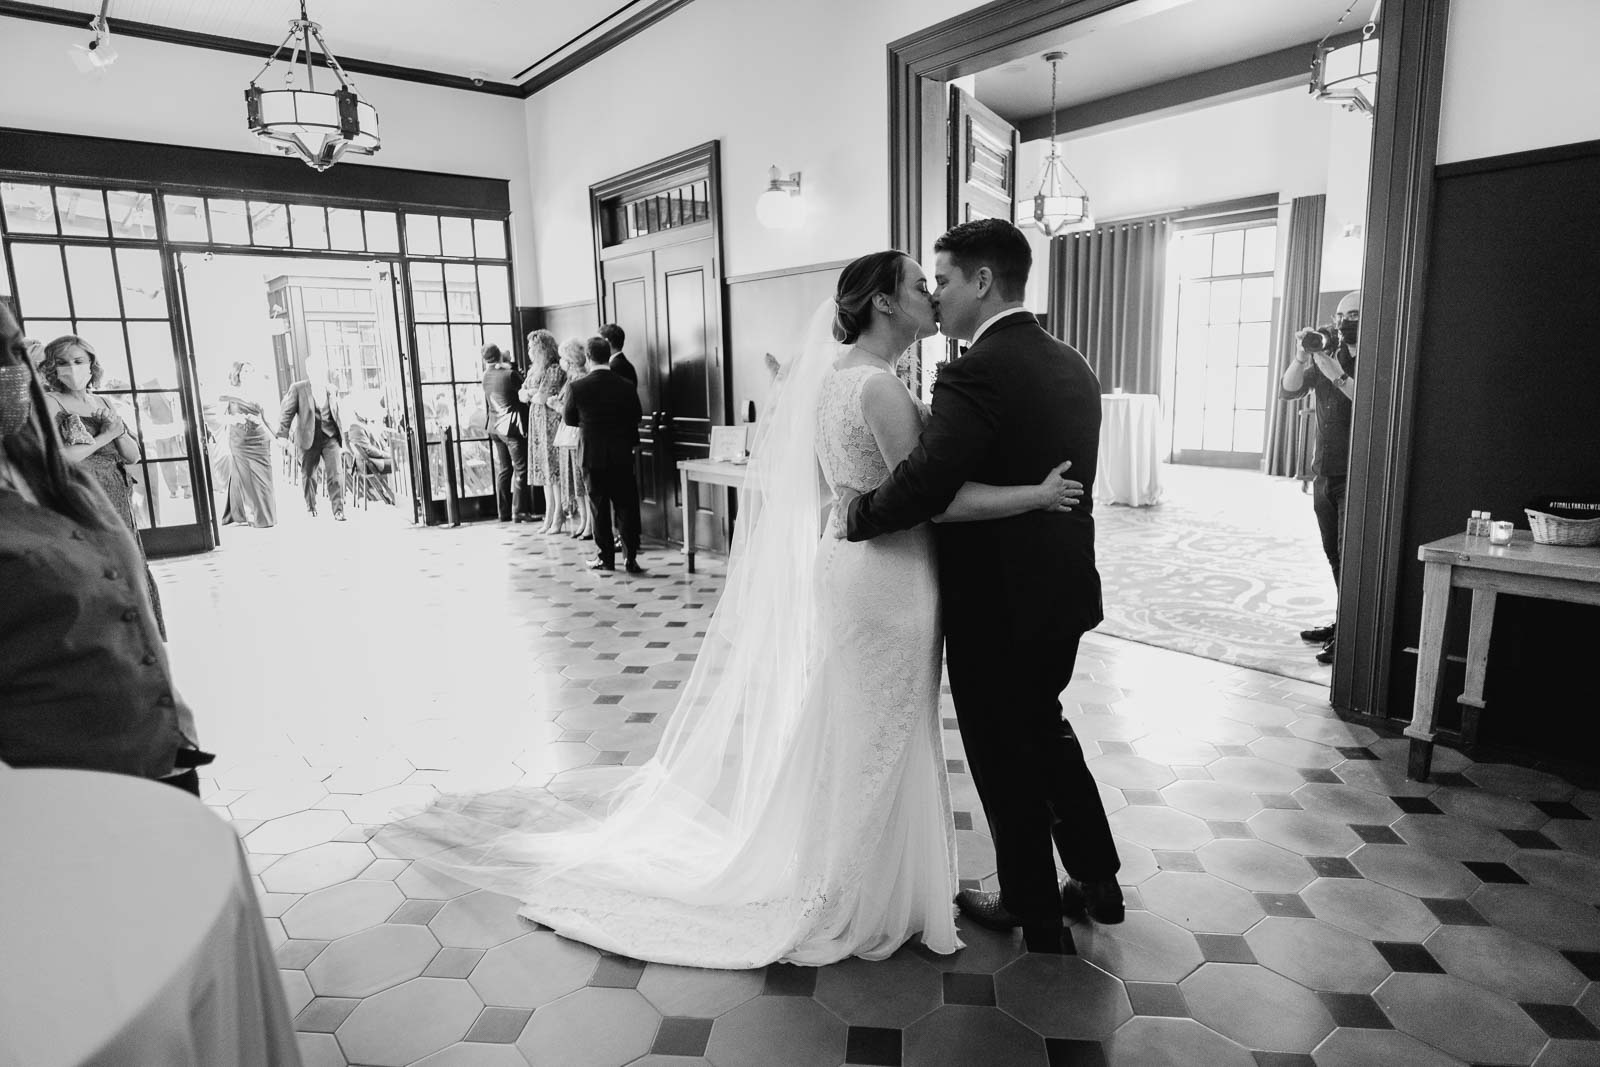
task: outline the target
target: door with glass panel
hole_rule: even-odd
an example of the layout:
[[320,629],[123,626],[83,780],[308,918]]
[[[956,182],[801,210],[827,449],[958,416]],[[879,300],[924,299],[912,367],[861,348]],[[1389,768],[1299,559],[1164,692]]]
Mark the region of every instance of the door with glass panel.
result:
[[135,519],[147,552],[154,555],[205,550],[213,546],[209,504],[203,485],[196,485],[192,459],[199,454],[194,382],[184,362],[178,358],[170,292],[174,270],[163,253],[154,189],[94,188],[62,184],[0,182],[0,211],[13,293],[26,335],[46,343],[65,335],[76,335],[91,345],[102,374],[95,390],[136,434],[142,458],[128,467]]
[[1258,467],[1264,448],[1267,406],[1273,395],[1271,346],[1276,235],[1276,222],[1268,221],[1181,232],[1174,239],[1172,252],[1177,268],[1177,331],[1172,403],[1172,462],[1251,468]]

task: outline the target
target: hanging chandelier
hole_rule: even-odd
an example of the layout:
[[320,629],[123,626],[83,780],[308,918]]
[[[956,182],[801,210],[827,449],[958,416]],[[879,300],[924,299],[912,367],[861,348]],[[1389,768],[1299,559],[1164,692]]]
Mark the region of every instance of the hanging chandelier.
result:
[[1057,141],[1057,64],[1067,56],[1063,51],[1049,52],[1044,57],[1051,65],[1051,127],[1050,150],[1039,179],[1038,191],[1033,200],[1033,212],[1030,221],[1048,237],[1069,226],[1084,223],[1089,217],[1088,196],[1084,188],[1062,159]]
[[1376,105],[1379,42],[1376,33],[1381,14],[1382,0],[1376,0],[1359,41],[1340,47],[1329,46],[1326,42],[1347,19],[1360,0],[1353,0],[1332,31],[1319,42],[1313,59],[1310,91],[1319,99],[1338,102],[1349,111],[1371,116]]
[[[325,171],[347,154],[374,155],[381,147],[376,109],[360,100],[351,82],[322,37],[320,25],[307,19],[305,0],[300,0],[300,17],[292,21],[288,35],[251,82],[246,94],[248,124],[251,131],[276,151],[299,158],[318,171]],[[316,88],[312,49],[313,40],[339,84],[335,91],[320,91]],[[257,83],[282,58],[286,63],[283,89],[262,89]],[[306,89],[294,87],[296,63],[305,65]]]

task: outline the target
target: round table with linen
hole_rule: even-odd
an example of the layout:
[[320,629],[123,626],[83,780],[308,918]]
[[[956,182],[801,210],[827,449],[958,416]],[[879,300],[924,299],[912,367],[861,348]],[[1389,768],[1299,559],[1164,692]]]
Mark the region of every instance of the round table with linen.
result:
[[239,841],[228,825],[191,796],[168,786],[135,777],[84,771],[0,768],[0,1014],[0,1065],[7,1067],[135,1067],[299,1067],[301,1061],[283,990]]
[[1102,395],[1102,419],[1094,497],[1096,505],[1122,504],[1133,506],[1153,505],[1161,500],[1160,456],[1161,412],[1159,396],[1152,394],[1111,393]]

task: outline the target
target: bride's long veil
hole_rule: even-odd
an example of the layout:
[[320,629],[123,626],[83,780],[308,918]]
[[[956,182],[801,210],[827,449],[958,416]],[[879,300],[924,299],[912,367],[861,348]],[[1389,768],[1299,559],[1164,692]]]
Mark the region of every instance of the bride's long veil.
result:
[[788,851],[801,838],[803,806],[798,797],[815,758],[796,735],[803,719],[817,600],[813,583],[827,489],[821,482],[815,451],[818,400],[824,380],[843,350],[831,339],[832,300],[813,314],[803,352],[780,372],[754,436],[723,593],[692,670],[654,756],[640,767],[617,769],[623,777],[594,805],[570,804],[545,791],[512,791],[442,798],[427,810],[386,827],[377,840],[399,855],[415,858],[466,881],[531,901],[553,882],[677,901],[692,907],[770,900],[793,892],[797,872]]

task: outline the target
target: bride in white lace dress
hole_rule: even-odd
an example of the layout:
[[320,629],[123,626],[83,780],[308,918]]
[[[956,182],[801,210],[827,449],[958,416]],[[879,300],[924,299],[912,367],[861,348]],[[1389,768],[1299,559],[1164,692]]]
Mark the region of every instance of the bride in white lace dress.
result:
[[[820,966],[852,955],[881,960],[916,935],[934,953],[960,949],[954,922],[955,838],[939,733],[940,636],[933,544],[926,527],[852,544],[820,529],[830,501],[875,487],[915,445],[923,413],[891,369],[908,346],[935,331],[935,309],[920,268],[908,256],[886,251],[859,258],[842,272],[835,299],[815,316],[805,351],[782,372],[757,433],[725,590],[689,681],[653,758],[639,768],[617,768],[598,815],[547,794],[522,791],[449,798],[384,830],[379,840],[398,853],[522,901],[521,914],[568,937],[639,959],[699,967],[748,968],[779,961]],[[962,521],[1070,506],[1075,493],[1055,469],[1038,487],[965,486],[941,521]]]

